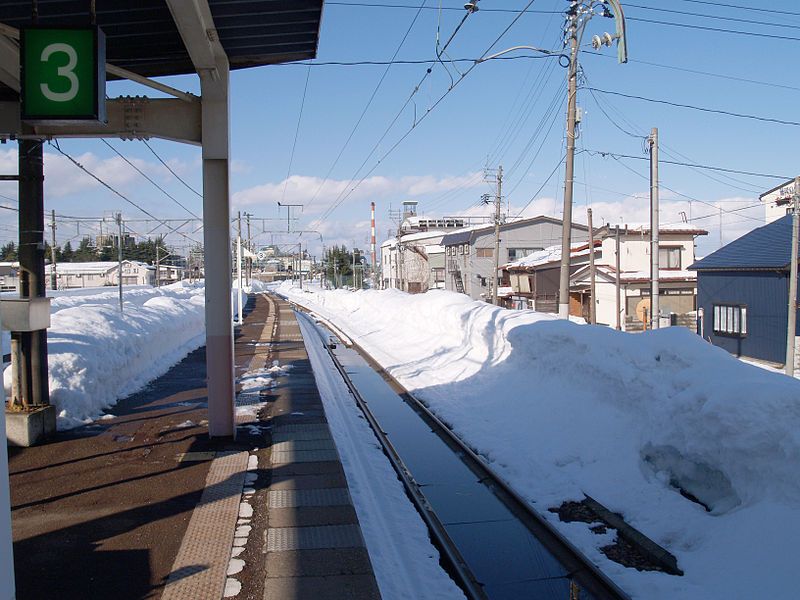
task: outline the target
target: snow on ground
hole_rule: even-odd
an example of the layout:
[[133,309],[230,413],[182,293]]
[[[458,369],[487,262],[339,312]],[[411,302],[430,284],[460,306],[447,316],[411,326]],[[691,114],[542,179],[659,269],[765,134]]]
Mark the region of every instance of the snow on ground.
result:
[[[204,292],[203,282],[181,282],[157,288],[142,286],[124,286],[124,312],[119,312],[118,288],[109,287],[47,292],[51,297],[51,326],[48,331],[48,358],[51,401],[58,410],[58,429],[66,429],[91,422],[119,400],[142,388],[150,381],[166,372],[190,352],[203,345],[205,341]],[[4,372],[6,395],[10,395],[11,371],[10,365]],[[257,291],[263,289],[263,284],[254,281],[250,289]],[[3,353],[11,351],[5,338]],[[233,301],[237,294],[234,288],[231,295]]]
[[311,320],[299,315],[298,320],[312,366],[329,425],[337,447],[382,598],[397,600],[444,600],[464,597],[462,592],[439,565],[439,553],[431,544],[426,527],[406,495],[405,490],[360,411],[354,403],[347,387],[320,342],[324,333],[319,331]]
[[[332,321],[428,405],[464,439],[488,459],[493,468],[633,597],[648,599],[741,599],[781,597],[795,587],[797,541],[800,537],[800,382],[743,363],[683,328],[669,328],[641,334],[627,334],[604,327],[573,324],[539,312],[501,310],[453,292],[435,291],[413,296],[396,291],[303,291],[282,283],[278,291]],[[567,500],[580,500],[586,492],[677,556],[684,577],[628,569],[606,559],[597,548],[606,541],[580,523],[561,523],[547,509]],[[672,484],[678,484],[711,507],[710,512],[681,496]]]

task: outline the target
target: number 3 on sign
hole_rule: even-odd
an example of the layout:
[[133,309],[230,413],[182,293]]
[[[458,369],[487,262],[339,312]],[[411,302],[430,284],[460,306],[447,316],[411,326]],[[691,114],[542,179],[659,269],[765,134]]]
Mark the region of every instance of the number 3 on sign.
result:
[[69,90],[62,92],[54,92],[47,83],[41,83],[40,88],[43,95],[49,100],[55,102],[67,102],[72,100],[77,96],[79,89],[79,81],[74,71],[78,61],[77,51],[71,46],[64,43],[52,43],[44,48],[41,55],[41,61],[45,63],[49,61],[51,55],[57,53],[63,53],[67,55],[69,61],[66,65],[57,68],[57,75],[66,78],[70,84]]

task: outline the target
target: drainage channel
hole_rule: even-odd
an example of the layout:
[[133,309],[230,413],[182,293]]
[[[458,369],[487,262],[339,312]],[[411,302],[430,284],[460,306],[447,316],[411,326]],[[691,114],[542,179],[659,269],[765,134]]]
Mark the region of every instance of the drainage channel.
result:
[[548,600],[618,600],[629,598],[510,489],[426,409],[386,376],[355,349],[339,343],[328,345],[328,351],[379,437],[431,529],[462,582],[470,597],[497,600],[526,598]]

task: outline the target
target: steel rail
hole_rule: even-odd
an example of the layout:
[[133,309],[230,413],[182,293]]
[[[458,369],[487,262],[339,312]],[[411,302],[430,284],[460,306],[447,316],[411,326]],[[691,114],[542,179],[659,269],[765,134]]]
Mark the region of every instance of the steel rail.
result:
[[[491,483],[490,488],[509,509],[566,569],[574,581],[584,590],[600,600],[630,600],[630,597],[583,555],[577,548],[531,507],[529,503],[490,468],[480,456],[445,425],[419,400],[410,393],[363,349],[350,339],[348,346],[355,350],[395,391],[460,458],[480,479]],[[409,495],[429,527],[434,538],[471,598],[486,598],[485,594],[440,521],[416,484],[411,473],[406,467],[368,406],[368,402],[362,397],[323,338],[322,342],[333,362],[382,445],[387,456],[403,482]],[[290,302],[307,319],[314,320],[314,312],[300,305]]]

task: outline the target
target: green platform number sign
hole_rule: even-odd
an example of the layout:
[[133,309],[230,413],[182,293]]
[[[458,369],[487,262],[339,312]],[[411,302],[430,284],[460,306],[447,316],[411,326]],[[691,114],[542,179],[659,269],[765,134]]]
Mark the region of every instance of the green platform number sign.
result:
[[103,34],[97,27],[81,28],[37,28],[23,29],[21,39],[22,119],[28,121],[105,121],[105,43]]

